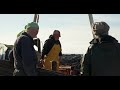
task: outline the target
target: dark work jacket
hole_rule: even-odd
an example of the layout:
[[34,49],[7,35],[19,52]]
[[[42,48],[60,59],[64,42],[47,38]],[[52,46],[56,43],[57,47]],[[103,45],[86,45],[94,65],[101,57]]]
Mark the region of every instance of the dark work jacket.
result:
[[[50,51],[54,45],[55,44],[59,44],[61,48],[61,44],[59,40],[56,41],[53,37],[52,35],[51,37],[48,37],[50,38],[46,40],[44,46],[43,45],[42,55],[42,59],[43,59],[45,54],[46,56]],[[59,56],[62,56],[62,50],[59,54]]]
[[19,77],[19,75],[26,76],[36,76],[37,74],[36,67],[37,61],[37,57],[36,52],[33,46],[34,46],[34,42],[32,37],[25,32],[23,34],[18,37],[14,45],[13,51],[14,59],[14,67],[15,69],[14,74],[18,75]]
[[98,39],[94,39],[89,43],[91,44],[90,47],[89,47],[87,52],[84,57],[83,66],[83,76],[120,76],[120,45],[116,39],[111,36],[107,35],[103,35],[105,36],[102,36]]

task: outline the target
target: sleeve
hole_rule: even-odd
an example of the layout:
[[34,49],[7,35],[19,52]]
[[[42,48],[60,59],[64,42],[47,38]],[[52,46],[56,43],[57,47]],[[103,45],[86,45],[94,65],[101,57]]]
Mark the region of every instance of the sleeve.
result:
[[59,52],[59,56],[62,56],[62,47],[60,41],[59,41],[61,49],[60,54]]
[[43,45],[42,56],[41,58],[43,59],[44,57],[45,54],[46,56],[51,48],[49,47],[52,45],[50,40],[46,40],[44,46]]
[[21,51],[22,61],[25,72],[28,76],[36,76],[37,75],[36,70],[36,66],[34,58],[34,54],[35,54],[33,50],[32,51],[31,42],[29,38],[24,38],[21,43],[22,44],[21,47]]
[[82,64],[83,70],[83,76],[90,76],[91,75],[91,71],[90,60],[90,49],[88,48],[87,52],[84,56],[84,59]]

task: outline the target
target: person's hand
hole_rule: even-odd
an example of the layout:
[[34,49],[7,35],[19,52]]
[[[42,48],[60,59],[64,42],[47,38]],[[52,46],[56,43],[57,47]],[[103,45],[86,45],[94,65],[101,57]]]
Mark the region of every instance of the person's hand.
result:
[[45,67],[44,66],[44,60],[41,59],[38,63],[38,67],[41,68]]
[[40,61],[43,66],[44,63],[44,59],[41,59]]

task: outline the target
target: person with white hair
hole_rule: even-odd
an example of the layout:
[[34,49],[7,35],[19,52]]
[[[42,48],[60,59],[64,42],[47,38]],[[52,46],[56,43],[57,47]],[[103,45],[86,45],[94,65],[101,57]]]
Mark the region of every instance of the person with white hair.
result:
[[26,28],[25,32],[21,33],[21,35],[18,35],[17,40],[15,42],[13,49],[14,63],[14,67],[15,69],[13,75],[16,76],[35,76],[39,75],[37,73],[36,67],[37,61],[37,57],[36,52],[34,48],[34,44],[33,37],[34,39],[37,35],[39,31],[39,27],[37,23],[33,22],[27,24],[25,30]]
[[93,33],[95,37],[94,38],[90,43],[90,47],[89,45],[87,52],[84,56],[84,60],[82,64],[83,68],[83,76],[120,76],[120,45],[118,41],[119,40],[117,40],[113,37],[109,35],[108,34],[110,27],[106,22],[95,22],[93,25],[92,30],[93,28]]

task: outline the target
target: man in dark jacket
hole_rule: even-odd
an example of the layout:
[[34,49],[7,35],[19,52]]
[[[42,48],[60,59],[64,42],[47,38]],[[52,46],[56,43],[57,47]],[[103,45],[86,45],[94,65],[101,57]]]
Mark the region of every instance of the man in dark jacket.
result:
[[37,33],[38,35],[39,28],[38,24],[34,22],[30,22],[32,23],[28,23],[28,25],[26,27],[26,31],[21,34],[17,39],[14,45],[13,51],[14,61],[14,67],[15,69],[13,74],[15,75],[13,76],[37,76],[36,63],[37,65],[37,57],[36,52],[33,46],[34,46],[34,43],[33,38],[36,37]]
[[89,47],[87,52],[84,57],[83,66],[83,76],[120,76],[120,45],[117,40],[113,37],[109,35],[108,34],[109,28],[110,28],[108,24],[104,22],[95,22],[93,25],[93,32],[95,36],[95,37],[90,43],[91,45]]
[[51,63],[52,65],[52,61],[56,61],[57,63],[57,68],[56,72],[58,69],[59,65],[62,54],[61,49],[61,44],[59,40],[59,37],[61,37],[60,32],[61,31],[55,30],[53,33],[53,35],[51,35],[50,34],[49,39],[46,40],[42,51],[42,60],[44,60],[44,65],[45,67],[44,68],[49,70],[53,69],[50,67],[52,67]]

